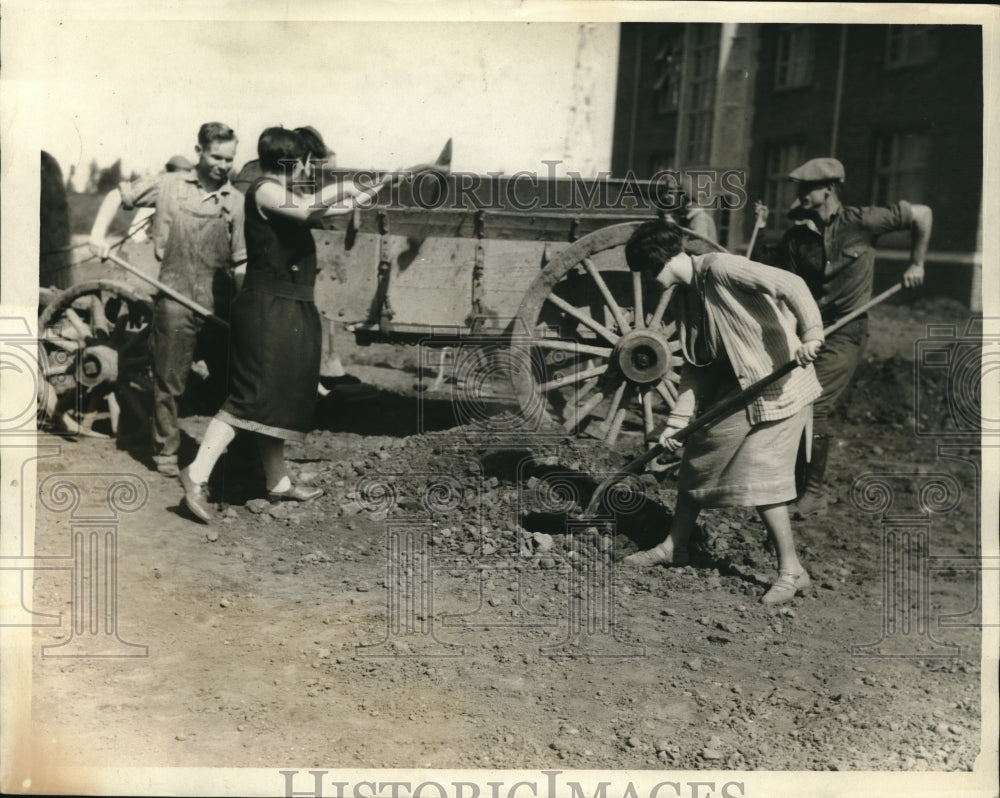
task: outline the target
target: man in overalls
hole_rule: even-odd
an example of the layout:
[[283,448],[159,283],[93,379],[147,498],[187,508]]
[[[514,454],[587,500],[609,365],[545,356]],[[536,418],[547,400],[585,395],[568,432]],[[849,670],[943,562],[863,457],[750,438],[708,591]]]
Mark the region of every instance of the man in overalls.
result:
[[[214,121],[201,125],[195,150],[199,158],[193,171],[167,173],[123,183],[104,198],[91,231],[90,246],[93,253],[105,259],[111,250],[105,234],[119,208],[155,207],[152,235],[155,254],[160,264],[159,281],[225,318],[233,291],[233,279],[245,272],[244,197],[229,181],[238,142],[231,127]],[[153,369],[153,434],[154,460],[160,473],[173,477],[179,473],[177,458],[181,440],[176,402],[183,393],[197,352],[209,367],[208,387],[220,403],[226,392],[228,340],[226,332],[162,293],[155,298],[150,341]]]

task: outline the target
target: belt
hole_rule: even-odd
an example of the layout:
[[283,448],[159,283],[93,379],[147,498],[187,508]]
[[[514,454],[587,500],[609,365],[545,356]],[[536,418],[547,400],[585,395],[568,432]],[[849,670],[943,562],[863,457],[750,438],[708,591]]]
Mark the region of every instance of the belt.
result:
[[283,281],[260,275],[247,275],[245,285],[246,289],[258,291],[276,296],[295,300],[314,301],[314,289],[312,285],[306,285]]

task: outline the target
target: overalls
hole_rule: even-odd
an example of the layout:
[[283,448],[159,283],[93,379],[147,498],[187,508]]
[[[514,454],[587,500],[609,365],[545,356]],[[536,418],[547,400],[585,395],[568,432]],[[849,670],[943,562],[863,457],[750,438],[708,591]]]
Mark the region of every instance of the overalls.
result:
[[[153,431],[154,459],[158,464],[175,463],[180,446],[177,401],[184,392],[187,378],[197,353],[204,357],[210,371],[209,386],[218,396],[216,407],[225,395],[228,372],[228,334],[217,325],[210,323],[176,301],[160,293],[155,302],[150,343],[153,363]],[[225,267],[231,262],[231,247],[228,217],[220,204],[208,206],[196,211],[183,206],[175,210],[161,263],[160,281],[225,318],[232,292],[232,282]]]

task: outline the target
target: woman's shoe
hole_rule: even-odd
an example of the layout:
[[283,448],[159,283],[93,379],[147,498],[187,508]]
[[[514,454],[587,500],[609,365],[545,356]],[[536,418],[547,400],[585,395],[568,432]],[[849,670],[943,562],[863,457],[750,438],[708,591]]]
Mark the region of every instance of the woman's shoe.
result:
[[323,495],[325,491],[321,488],[295,485],[286,491],[278,492],[271,491],[267,494],[269,502],[290,501],[304,502],[313,500]]
[[630,555],[623,560],[623,564],[638,567],[649,567],[657,565],[665,565],[684,566],[688,564],[689,557],[686,549],[674,549],[672,542],[669,538],[656,547]]
[[179,472],[180,481],[184,491],[183,504],[202,523],[211,523],[213,514],[207,499],[207,483],[196,484],[190,477],[187,467]]
[[778,579],[761,599],[763,604],[775,604],[787,602],[800,592],[804,592],[812,583],[807,571],[803,570],[797,574],[780,574]]

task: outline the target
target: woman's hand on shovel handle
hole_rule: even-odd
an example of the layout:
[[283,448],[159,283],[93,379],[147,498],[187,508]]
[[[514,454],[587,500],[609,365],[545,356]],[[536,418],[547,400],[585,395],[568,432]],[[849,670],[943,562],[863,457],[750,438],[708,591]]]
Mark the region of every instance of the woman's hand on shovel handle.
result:
[[668,425],[661,434],[658,443],[664,448],[666,452],[672,453],[677,451],[683,445],[682,441],[676,440],[673,436],[680,430],[680,426]]
[[811,362],[815,361],[824,342],[817,340],[811,340],[802,343],[796,353],[795,357],[796,361],[800,366],[804,366]]

